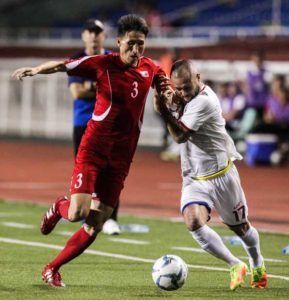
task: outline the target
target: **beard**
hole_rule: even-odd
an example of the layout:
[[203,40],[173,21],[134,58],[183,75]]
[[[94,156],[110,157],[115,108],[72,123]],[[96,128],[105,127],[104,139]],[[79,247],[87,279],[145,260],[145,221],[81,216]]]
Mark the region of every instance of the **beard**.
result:
[[195,98],[199,93],[200,91],[200,86],[197,86],[195,90],[194,94],[193,94],[191,99]]

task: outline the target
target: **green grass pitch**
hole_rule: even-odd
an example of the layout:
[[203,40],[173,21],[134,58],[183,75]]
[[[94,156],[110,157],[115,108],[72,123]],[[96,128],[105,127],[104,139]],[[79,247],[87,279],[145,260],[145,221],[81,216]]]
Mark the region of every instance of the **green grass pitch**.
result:
[[[266,262],[268,273],[274,277],[269,277],[269,287],[263,290],[257,290],[250,288],[248,275],[242,288],[234,292],[229,290],[229,272],[212,270],[215,268],[229,269],[225,263],[207,254],[173,249],[173,247],[184,247],[199,248],[187,231],[183,223],[175,223],[169,220],[121,215],[119,220],[121,224],[141,224],[149,226],[149,233],[135,233],[125,232],[118,236],[107,236],[101,233],[93,245],[89,248],[94,253],[85,253],[61,269],[63,279],[67,288],[57,289],[45,285],[41,279],[41,272],[44,265],[55,257],[60,250],[48,248],[52,245],[63,246],[68,237],[59,234],[64,231],[74,232],[80,227],[80,223],[59,223],[50,236],[41,236],[38,226],[40,219],[48,207],[29,204],[19,204],[0,201],[0,242],[1,264],[0,287],[0,299],[99,299],[103,300],[130,299],[244,299],[289,299],[289,255],[281,254],[281,248],[289,244],[289,235],[266,233],[261,233],[261,246],[264,257],[274,259]],[[190,265],[188,278],[185,284],[181,289],[171,292],[162,291],[155,286],[152,280],[151,273],[153,261],[165,254],[174,254],[183,258],[186,263]],[[235,255],[242,257],[246,255],[241,245],[227,245]],[[223,226],[213,228],[221,235],[233,235]],[[121,242],[115,238],[141,241],[148,243],[138,244],[130,244]],[[31,225],[20,229],[21,224]]]

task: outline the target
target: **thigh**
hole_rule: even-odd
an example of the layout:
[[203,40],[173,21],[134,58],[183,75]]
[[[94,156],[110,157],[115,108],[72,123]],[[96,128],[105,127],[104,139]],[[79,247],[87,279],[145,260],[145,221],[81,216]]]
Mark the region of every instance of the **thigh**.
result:
[[182,213],[184,212],[185,208],[193,204],[198,204],[206,207],[210,215],[211,210],[214,206],[211,195],[212,195],[212,189],[211,185],[209,181],[199,180],[194,180],[190,178],[184,178],[181,199],[181,203],[180,208]]
[[96,181],[100,173],[106,166],[106,160],[103,158],[90,151],[80,148],[77,155],[73,171],[70,189],[70,192],[72,195],[82,193],[87,194],[91,194],[94,192],[95,186]]
[[94,191],[94,186],[99,172],[93,165],[85,164],[76,164],[73,171],[71,183],[70,190],[71,195],[76,194],[92,194]]
[[224,223],[230,226],[234,226],[242,224],[247,223],[248,219],[248,211],[246,198],[240,182],[239,175],[235,166],[233,165],[229,171],[229,172],[215,179],[215,196],[214,205],[218,213],[222,219]]
[[70,215],[73,219],[73,215],[78,221],[78,217],[81,216],[87,216],[89,213],[91,205],[91,198],[92,198],[91,194],[77,193],[79,194],[75,194],[71,195],[70,203],[69,208],[69,217]]

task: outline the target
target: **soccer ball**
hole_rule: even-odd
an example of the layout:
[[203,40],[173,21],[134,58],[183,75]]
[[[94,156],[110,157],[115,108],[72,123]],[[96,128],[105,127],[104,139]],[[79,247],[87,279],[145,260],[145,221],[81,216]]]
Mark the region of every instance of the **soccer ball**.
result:
[[156,260],[153,266],[152,272],[152,276],[153,280],[157,287],[164,290],[169,291],[176,290],[182,287],[185,282],[188,275],[188,268],[186,264],[180,257],[173,255],[165,255]]

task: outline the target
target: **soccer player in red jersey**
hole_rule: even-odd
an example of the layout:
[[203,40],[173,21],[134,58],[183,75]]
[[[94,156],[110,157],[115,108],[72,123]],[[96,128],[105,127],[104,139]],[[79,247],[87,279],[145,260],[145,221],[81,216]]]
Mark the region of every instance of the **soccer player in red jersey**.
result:
[[[107,220],[118,203],[120,193],[123,188],[137,144],[143,119],[145,103],[150,87],[155,87],[159,95],[163,95],[171,87],[164,71],[151,60],[143,55],[148,28],[145,19],[135,15],[127,15],[120,18],[118,22],[118,38],[117,42],[119,53],[104,55],[88,56],[77,59],[65,61],[50,61],[35,67],[28,67],[17,69],[12,76],[20,81],[23,77],[67,71],[69,75],[90,77],[97,82],[97,100],[92,117],[83,136],[75,162],[70,190],[71,194],[70,201],[65,197],[59,197],[43,217],[41,224],[41,232],[46,235],[50,233],[61,218],[74,222],[85,219],[85,223],[67,242],[64,248],[55,259],[46,265],[42,273],[43,280],[48,284],[55,287],[65,286],[59,272],[59,268],[81,254],[95,239],[97,235],[102,229],[103,223]],[[97,192],[97,200],[92,200],[92,192]]]
[[[73,98],[73,138],[74,152],[76,156],[83,135],[86,129],[88,121],[90,120],[93,112],[96,100],[97,100],[95,95],[97,88],[96,83],[89,78],[73,75],[68,77],[68,81],[69,89]],[[71,57],[71,59],[74,59],[86,56],[101,54],[105,55],[111,53],[111,51],[103,47],[106,36],[104,24],[100,20],[92,19],[88,19],[84,24],[81,36],[84,44],[84,49]],[[102,230],[103,233],[111,235],[120,233],[120,227],[117,221],[119,207],[117,206],[108,220],[104,224]]]

